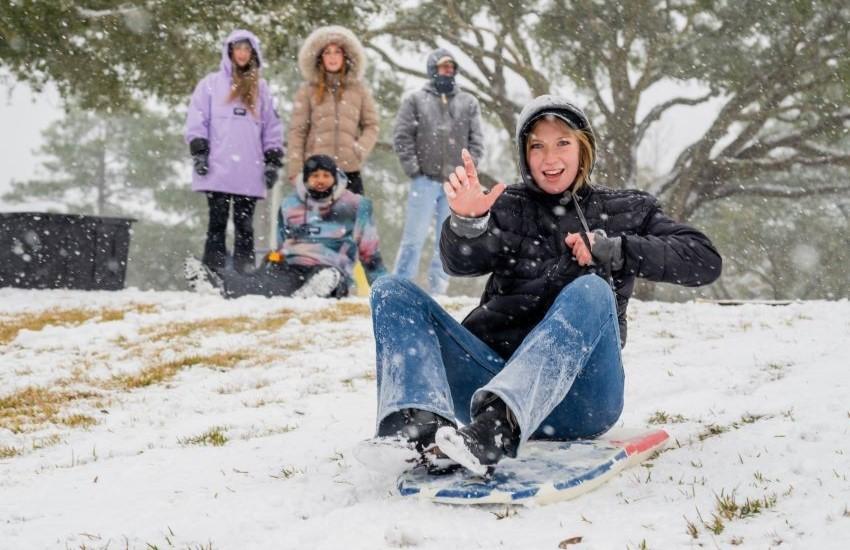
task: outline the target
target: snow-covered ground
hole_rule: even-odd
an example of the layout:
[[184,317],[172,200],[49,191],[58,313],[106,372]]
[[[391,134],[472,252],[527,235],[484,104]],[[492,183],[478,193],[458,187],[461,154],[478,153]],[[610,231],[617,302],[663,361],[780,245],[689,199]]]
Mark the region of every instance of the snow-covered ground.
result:
[[[373,344],[367,302],[248,298],[232,301],[189,293],[38,291],[0,289],[0,549],[74,548],[344,548],[348,550],[404,547],[441,550],[457,548],[577,549],[762,548],[850,548],[850,305],[847,301],[725,307],[712,304],[632,303],[630,340],[625,352],[627,391],[623,427],[663,426],[677,442],[672,448],[576,500],[539,507],[462,507],[430,504],[398,496],[394,490],[395,472],[371,472],[352,457],[355,445],[373,432],[375,399]],[[450,299],[443,303],[460,318],[475,304],[474,299]]]

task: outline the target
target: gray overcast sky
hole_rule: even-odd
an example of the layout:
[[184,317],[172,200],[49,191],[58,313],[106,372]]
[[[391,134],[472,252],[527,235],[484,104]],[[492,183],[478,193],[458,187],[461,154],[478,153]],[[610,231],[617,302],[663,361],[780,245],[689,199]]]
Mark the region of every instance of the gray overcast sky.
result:
[[32,178],[40,162],[33,152],[42,142],[41,132],[52,122],[62,116],[61,101],[55,89],[51,88],[40,94],[34,94],[26,84],[17,84],[11,89],[5,85],[0,85],[0,152],[2,159],[0,166],[0,194],[6,192],[12,179],[20,180]]

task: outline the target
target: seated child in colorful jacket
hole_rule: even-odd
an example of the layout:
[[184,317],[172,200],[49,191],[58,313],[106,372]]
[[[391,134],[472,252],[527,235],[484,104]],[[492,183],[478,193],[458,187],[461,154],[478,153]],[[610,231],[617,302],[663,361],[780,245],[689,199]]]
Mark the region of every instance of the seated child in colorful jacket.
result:
[[370,284],[379,277],[387,273],[378,248],[379,242],[375,225],[372,218],[372,201],[365,197],[346,190],[347,181],[344,174],[338,170],[332,158],[324,155],[314,155],[305,161],[302,181],[296,182],[296,190],[282,201],[278,216],[279,245],[277,250],[268,254],[259,268],[249,273],[239,273],[230,269],[213,272],[196,259],[190,257],[186,262],[186,277],[192,289],[214,288],[227,298],[234,298],[250,294],[269,296],[320,297],[345,297],[353,284],[352,271],[358,259],[362,264]]

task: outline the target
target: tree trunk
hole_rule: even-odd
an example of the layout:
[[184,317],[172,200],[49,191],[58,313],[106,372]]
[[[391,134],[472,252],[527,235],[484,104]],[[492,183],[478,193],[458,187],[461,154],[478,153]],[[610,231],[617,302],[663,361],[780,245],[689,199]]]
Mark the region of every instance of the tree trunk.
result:
[[96,180],[97,194],[96,214],[100,216],[104,215],[106,204],[107,195],[106,184],[106,146],[107,132],[105,124],[102,133],[103,137],[99,152]]

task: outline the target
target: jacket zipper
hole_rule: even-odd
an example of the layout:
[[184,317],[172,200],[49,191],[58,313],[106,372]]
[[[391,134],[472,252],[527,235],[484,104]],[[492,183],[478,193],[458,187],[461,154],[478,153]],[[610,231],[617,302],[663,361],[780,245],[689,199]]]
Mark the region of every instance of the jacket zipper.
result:
[[331,95],[333,95],[334,101],[335,121],[334,144],[334,158],[335,162],[339,162],[339,116],[338,101],[335,93]]
[[450,128],[447,126],[448,122],[447,118],[448,102],[447,95],[445,93],[441,94],[442,105],[441,112],[442,110],[443,128],[445,128],[445,134],[442,140],[442,152],[440,161],[441,163],[438,177],[443,178],[446,161],[448,142],[450,133]]

